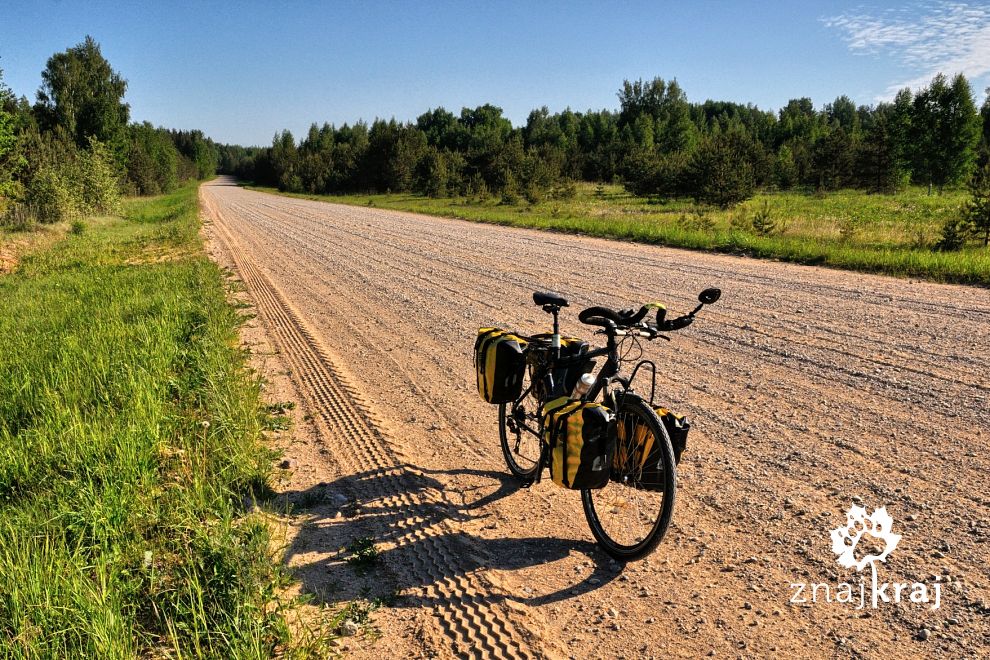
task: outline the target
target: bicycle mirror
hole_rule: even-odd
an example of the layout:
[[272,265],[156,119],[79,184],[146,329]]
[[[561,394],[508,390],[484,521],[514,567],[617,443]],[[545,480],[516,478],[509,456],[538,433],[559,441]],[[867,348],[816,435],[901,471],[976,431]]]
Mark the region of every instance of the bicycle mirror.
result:
[[707,288],[699,294],[699,298],[698,299],[701,304],[706,305],[712,304],[719,300],[721,294],[721,290],[717,288]]

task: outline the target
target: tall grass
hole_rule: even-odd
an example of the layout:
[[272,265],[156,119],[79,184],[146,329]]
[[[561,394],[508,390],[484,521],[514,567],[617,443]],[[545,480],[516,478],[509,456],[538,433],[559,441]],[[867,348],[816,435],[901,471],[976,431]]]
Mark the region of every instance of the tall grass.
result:
[[16,273],[0,277],[0,657],[65,657],[120,658],[141,655],[268,656],[287,639],[287,629],[273,598],[283,578],[270,550],[267,526],[259,519],[242,514],[242,498],[264,485],[272,458],[260,443],[261,423],[258,384],[247,373],[235,337],[240,318],[227,301],[221,272],[205,257],[198,235],[196,186],[186,186],[170,196],[127,202],[123,219],[91,220],[50,248],[23,259]]
[[[582,234],[801,263],[959,283],[990,285],[990,251],[974,245],[957,252],[938,252],[933,249],[943,220],[958,212],[966,194],[957,190],[929,197],[922,189],[912,188],[895,195],[874,195],[854,190],[819,195],[797,192],[761,194],[731,210],[699,209],[687,200],[658,201],[629,195],[619,186],[578,185],[575,198],[563,200],[550,200],[534,205],[505,205],[495,199],[431,198],[408,194],[323,196],[292,195],[355,205],[404,210],[482,222]],[[752,217],[766,208],[776,227],[766,235],[753,228]],[[274,189],[257,188],[269,193]]]

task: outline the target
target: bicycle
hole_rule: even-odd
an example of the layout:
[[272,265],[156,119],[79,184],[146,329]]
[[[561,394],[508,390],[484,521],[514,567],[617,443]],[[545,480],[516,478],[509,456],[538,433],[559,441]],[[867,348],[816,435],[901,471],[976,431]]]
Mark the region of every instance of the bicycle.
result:
[[[583,509],[593,535],[605,553],[622,562],[638,559],[653,551],[665,534],[672,519],[676,489],[676,458],[670,435],[654,408],[657,368],[653,361],[627,357],[640,340],[671,339],[665,333],[686,328],[703,307],[719,300],[722,291],[711,287],[699,294],[697,307],[691,313],[667,320],[665,306],[655,303],[643,305],[639,311],[591,307],[579,313],[581,323],[601,328],[594,333],[606,336],[606,346],[588,351],[588,345],[578,340],[562,339],[559,328],[559,311],[569,305],[566,299],[554,293],[534,292],[532,301],[553,316],[553,333],[524,337],[526,366],[521,394],[513,402],[499,404],[500,443],[509,470],[527,486],[540,480],[544,468],[550,465],[552,447],[545,436],[543,406],[560,395],[593,403],[600,397],[601,403],[614,412],[610,479],[604,488],[581,490]],[[648,367],[653,374],[649,400],[639,395],[631,386],[642,368]],[[652,435],[651,455],[658,462],[645,465],[633,459],[637,447],[644,447]],[[620,374],[623,363],[637,361],[628,378]],[[597,375],[593,375],[597,357],[607,358]],[[652,310],[656,311],[655,323],[645,319]]]

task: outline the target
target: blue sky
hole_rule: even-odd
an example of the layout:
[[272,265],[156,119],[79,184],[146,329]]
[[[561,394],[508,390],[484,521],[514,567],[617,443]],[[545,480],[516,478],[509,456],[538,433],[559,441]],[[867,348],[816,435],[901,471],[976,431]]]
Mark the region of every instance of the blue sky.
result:
[[523,123],[530,110],[546,104],[552,111],[615,108],[622,79],[676,77],[692,102],[712,99],[750,102],[775,111],[793,97],[810,96],[817,107],[845,93],[859,103],[875,103],[906,83],[917,87],[938,71],[967,73],[980,103],[990,79],[990,6],[987,2],[836,3],[788,2],[347,2],[89,2],[12,0],[3,8],[0,26],[0,63],[7,86],[33,100],[48,56],[93,35],[114,67],[128,79],[132,119],[178,128],[200,128],[219,142],[268,145],[276,129],[289,128],[298,136],[313,121],[339,124],[379,116],[411,121],[428,108],[442,105],[454,111],[488,102],[501,106],[514,124]]

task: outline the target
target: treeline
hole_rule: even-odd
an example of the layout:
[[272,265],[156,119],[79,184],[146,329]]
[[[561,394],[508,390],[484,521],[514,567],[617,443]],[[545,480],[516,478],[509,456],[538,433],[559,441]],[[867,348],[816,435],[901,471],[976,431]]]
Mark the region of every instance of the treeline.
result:
[[759,189],[785,190],[799,187],[820,192],[850,187],[876,192],[893,192],[911,182],[935,189],[966,183],[978,162],[986,162],[990,137],[990,96],[978,112],[970,85],[962,74],[951,80],[939,74],[927,87],[914,92],[905,88],[889,103],[858,107],[845,95],[817,110],[809,98],[793,99],[777,113],[731,102],[690,103],[676,81],[625,82],[619,92],[619,110],[550,113],[545,107],[531,112],[524,127],[513,127],[499,107],[488,104],[454,114],[442,108],[430,110],[411,123],[379,119],[338,127],[314,124],[299,142],[288,130],[275,135],[271,148],[222,147],[221,170],[286,191],[318,193],[367,192],[414,192],[426,195],[499,196],[509,204],[521,197],[532,203],[573,193],[572,181],[621,182],[634,194],[659,197],[682,196],[725,207],[747,198]]
[[90,36],[81,43],[51,57],[41,75],[42,82],[34,105],[25,97],[18,99],[4,83],[0,70],[0,221],[12,225],[70,220],[81,214],[104,214],[117,212],[121,194],[153,195],[171,191],[186,179],[204,179],[216,174],[221,149],[200,131],[179,131],[153,127],[150,123],[129,123],[130,107],[123,100],[128,84],[103,56],[99,46]]

